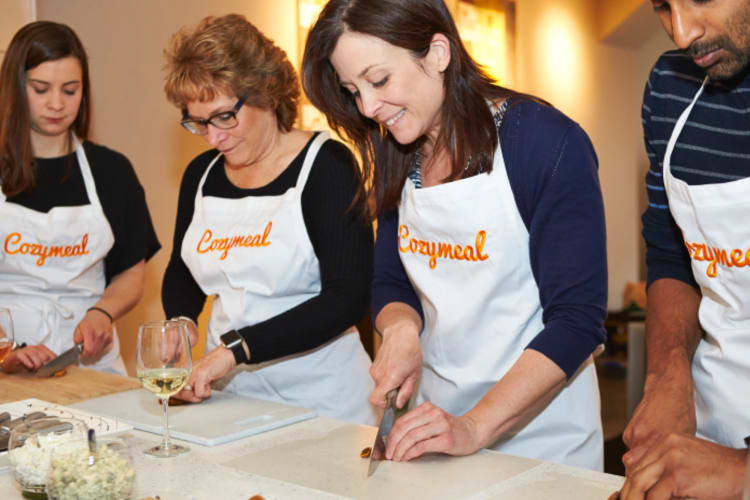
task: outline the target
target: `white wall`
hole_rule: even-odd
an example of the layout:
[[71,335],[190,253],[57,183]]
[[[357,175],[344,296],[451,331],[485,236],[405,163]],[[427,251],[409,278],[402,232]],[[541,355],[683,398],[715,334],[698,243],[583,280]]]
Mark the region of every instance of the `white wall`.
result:
[[93,140],[128,155],[145,189],[148,202],[162,249],[147,265],[146,287],[143,299],[136,308],[118,322],[123,354],[130,372],[134,373],[135,336],[140,321],[164,318],[160,297],[162,278],[171,250],[179,184],[184,167],[198,153],[208,148],[201,138],[189,134],[179,126],[179,112],[167,102],[163,92],[162,52],[171,34],[184,25],[194,25],[207,15],[220,15],[232,12],[243,14],[262,31],[288,52],[293,64],[297,62],[295,0],[216,0],[209,2],[202,0],[38,0],[38,19],[67,23],[78,33],[89,53],[94,107]]
[[0,55],[4,52],[16,31],[25,24],[34,20],[35,16],[36,0],[0,0]]
[[653,25],[655,42],[636,48],[608,45],[599,41],[596,11],[590,0],[523,0],[516,3],[517,89],[537,95],[549,101],[581,125],[591,137],[599,159],[599,171],[605,205],[609,278],[609,309],[622,308],[622,293],[626,282],[642,279],[642,249],[640,233],[640,215],[642,203],[644,160],[640,115],[642,91],[650,66],[662,50],[657,41],[666,37]]
[[[237,12],[243,14],[288,52],[293,64],[297,64],[296,0],[158,0],[37,0],[37,17],[67,23],[77,31],[89,51],[92,74],[94,109],[93,139],[129,156],[146,191],[156,229],[163,248],[147,266],[146,292],[140,305],[118,323],[127,365],[133,372],[135,335],[139,321],[164,317],[160,301],[161,279],[171,250],[178,186],[183,169],[192,157],[206,148],[202,140],[183,131],[178,124],[179,114],[163,97],[162,51],[170,35],[182,25],[195,25],[203,16]],[[643,202],[643,177],[646,166],[641,137],[640,114],[641,96],[650,66],[660,53],[670,47],[667,37],[657,30],[638,47],[616,47],[599,42],[596,12],[592,0],[519,0],[516,4],[516,31],[517,64],[514,87],[547,99],[583,126],[591,137],[598,154],[607,221],[607,242],[610,274],[609,308],[620,309],[625,282],[642,279],[640,220]],[[23,5],[34,0],[21,0],[15,5]]]

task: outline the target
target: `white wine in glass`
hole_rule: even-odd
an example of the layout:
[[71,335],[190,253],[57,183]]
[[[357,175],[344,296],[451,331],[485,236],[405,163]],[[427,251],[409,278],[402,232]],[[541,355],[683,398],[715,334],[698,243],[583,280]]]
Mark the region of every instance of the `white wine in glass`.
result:
[[170,457],[179,455],[188,451],[188,447],[170,442],[167,410],[169,397],[180,391],[185,384],[192,370],[191,351],[187,326],[183,321],[154,321],[141,324],[138,331],[137,348],[137,374],[144,388],[155,394],[161,401],[164,418],[164,430],[163,439],[160,445],[144,450],[144,453],[157,457]]
[[10,310],[6,308],[0,308],[0,365],[7,359],[11,352],[14,345],[14,334],[12,318]]

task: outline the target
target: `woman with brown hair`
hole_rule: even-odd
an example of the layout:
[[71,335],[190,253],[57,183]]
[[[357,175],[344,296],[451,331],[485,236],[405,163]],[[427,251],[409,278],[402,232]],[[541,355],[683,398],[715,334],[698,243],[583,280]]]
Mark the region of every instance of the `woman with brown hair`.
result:
[[126,374],[113,321],[133,308],[142,296],[145,262],[160,248],[150,218],[142,188],[129,161],[123,155],[86,140],[90,118],[90,88],[87,56],[79,39],[68,26],[42,20],[22,27],[11,41],[0,68],[0,233],[2,244],[0,259],[0,306],[10,308],[18,345],[2,366],[5,371],[35,370],[75,344],[82,344],[82,365]]
[[402,407],[414,395],[417,406],[397,421],[387,440],[386,458],[404,461],[432,451],[464,456],[486,446],[514,454],[601,470],[603,457],[598,387],[591,355],[604,339],[603,321],[606,309],[606,265],[603,209],[594,150],[582,129],[561,113],[537,99],[495,85],[468,55],[443,0],[330,0],[308,35],[302,67],[303,86],[313,104],[327,116],[330,126],[353,143],[362,155],[365,181],[378,218],[372,304],[375,326],[384,339],[371,370],[376,386],[370,402],[384,408],[388,393],[398,388],[395,406]]
[[[299,91],[298,79],[284,52],[240,15],[204,18],[195,28],[184,28],[173,36],[166,51],[168,72],[165,87],[167,98],[182,111],[182,125],[189,131],[202,136],[212,148],[194,159],[186,169],[181,184],[173,250],[164,279],[162,298],[166,315],[198,318],[208,295],[214,295],[207,335],[207,355],[196,364],[185,389],[177,396],[195,403],[211,395],[211,384],[239,394],[311,408],[323,415],[372,424],[375,416],[367,398],[374,386],[368,372],[371,362],[363,348],[356,329],[352,327],[366,312],[372,268],[372,229],[353,202],[359,182],[358,170],[349,149],[324,134],[294,129]],[[192,324],[192,339],[197,341],[197,331]]]

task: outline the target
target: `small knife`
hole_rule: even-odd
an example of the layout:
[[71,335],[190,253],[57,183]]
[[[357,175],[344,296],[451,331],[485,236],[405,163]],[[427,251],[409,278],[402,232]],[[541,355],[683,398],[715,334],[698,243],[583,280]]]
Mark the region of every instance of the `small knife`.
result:
[[71,348],[61,354],[38,369],[36,373],[36,377],[48,377],[72,364],[78,363],[80,355],[83,349],[83,342],[76,344]]
[[396,400],[399,389],[393,389],[386,394],[386,408],[380,423],[375,440],[371,449],[370,460],[368,470],[368,477],[372,476],[381,461],[385,459],[385,446],[387,438],[397,418],[398,418],[407,411],[407,404],[401,409],[396,409]]
[[10,436],[10,431],[17,426],[26,422],[32,421],[47,416],[42,412],[33,412],[15,419],[1,426],[0,427],[0,452],[7,450]]

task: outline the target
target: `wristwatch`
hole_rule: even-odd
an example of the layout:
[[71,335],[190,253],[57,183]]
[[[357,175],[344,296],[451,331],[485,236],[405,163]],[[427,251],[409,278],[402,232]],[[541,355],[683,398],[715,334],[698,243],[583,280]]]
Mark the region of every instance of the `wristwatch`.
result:
[[246,355],[243,345],[244,338],[235,330],[232,330],[220,336],[221,343],[232,352],[233,355],[238,366],[239,365],[245,363],[249,360]]

